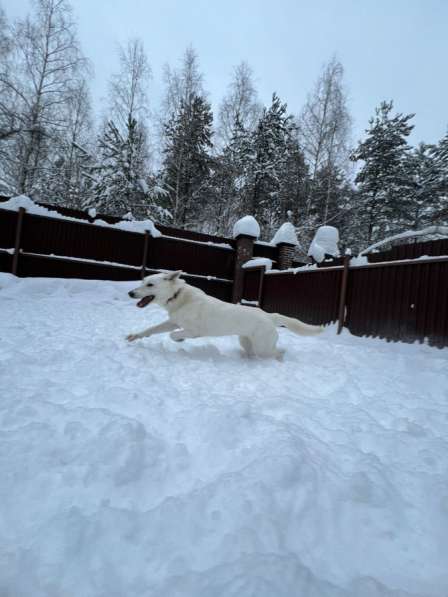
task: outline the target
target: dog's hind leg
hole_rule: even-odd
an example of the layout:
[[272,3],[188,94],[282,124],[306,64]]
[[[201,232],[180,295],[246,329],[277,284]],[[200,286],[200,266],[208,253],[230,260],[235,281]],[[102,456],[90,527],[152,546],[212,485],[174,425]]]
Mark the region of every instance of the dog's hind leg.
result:
[[254,352],[251,340],[249,337],[243,336],[239,336],[239,340],[240,344],[247,356],[254,356]]
[[278,338],[278,334],[275,328],[271,329],[273,330],[265,331],[261,334],[254,335],[251,339],[254,353],[256,356],[265,358],[272,357],[280,357],[280,352],[276,346]]

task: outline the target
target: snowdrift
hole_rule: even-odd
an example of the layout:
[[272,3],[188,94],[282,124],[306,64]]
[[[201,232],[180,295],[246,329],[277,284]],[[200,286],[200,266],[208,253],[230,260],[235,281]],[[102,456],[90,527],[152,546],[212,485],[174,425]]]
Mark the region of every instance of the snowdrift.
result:
[[0,595],[11,597],[312,597],[445,596],[448,585],[446,558],[448,543],[448,419],[446,350],[335,335],[331,328],[318,338],[299,338],[282,329],[280,346],[286,349],[284,362],[241,359],[236,338],[199,340],[176,344],[163,335],[127,345],[124,336],[163,319],[158,308],[137,309],[125,294],[133,284],[51,279],[17,279],[3,273],[0,277],[0,373],[1,377],[0,448]]

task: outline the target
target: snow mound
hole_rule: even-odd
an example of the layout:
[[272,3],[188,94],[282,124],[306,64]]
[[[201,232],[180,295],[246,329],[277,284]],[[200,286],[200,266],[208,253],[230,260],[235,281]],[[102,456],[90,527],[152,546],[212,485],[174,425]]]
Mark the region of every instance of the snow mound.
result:
[[272,260],[268,258],[259,257],[257,258],[253,258],[244,263],[242,267],[245,268],[249,268],[253,267],[264,266],[266,271],[267,270],[271,270],[273,264]]
[[327,329],[320,337],[298,337],[280,328],[280,347],[287,350],[283,362],[242,358],[236,338],[212,338],[173,343],[166,334],[127,344],[124,335],[161,322],[166,316],[158,307],[139,310],[126,294],[135,283],[28,278],[0,274],[0,374],[2,391],[0,405],[0,595],[27,597],[294,597],[445,597],[448,584],[448,492],[446,484],[448,457],[447,350],[354,337]]
[[274,236],[271,241],[271,245],[277,245],[283,243],[298,246],[299,244],[296,233],[295,228],[292,223],[286,222],[281,225]]
[[242,218],[236,222],[233,228],[233,238],[237,238],[238,236],[243,235],[250,236],[257,239],[260,235],[260,228],[258,223],[253,216],[247,215]]
[[330,226],[320,226],[317,230],[308,251],[308,256],[312,256],[316,262],[320,263],[324,260],[326,254],[336,257],[340,254],[338,249],[339,235],[337,228]]
[[[0,204],[0,209],[4,209],[16,211],[21,207],[25,208],[29,213],[39,215],[60,219],[81,222],[86,222],[82,220],[72,217],[63,215],[54,210],[38,205],[30,198],[24,195],[20,195],[12,198],[7,201]],[[93,224],[105,227],[115,228],[128,231],[143,233],[147,230],[152,237],[159,237],[162,235],[151,220],[147,220],[131,221],[125,220],[112,224],[100,219],[96,219]],[[88,212],[91,217],[96,217],[96,210],[91,208]]]

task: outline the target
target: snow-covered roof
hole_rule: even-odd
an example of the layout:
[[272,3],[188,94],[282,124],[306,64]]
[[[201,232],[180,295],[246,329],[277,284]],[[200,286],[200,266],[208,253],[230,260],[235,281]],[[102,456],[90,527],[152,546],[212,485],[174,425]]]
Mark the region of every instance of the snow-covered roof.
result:
[[257,239],[260,235],[260,228],[258,223],[254,217],[249,215],[247,215],[242,218],[236,222],[233,228],[233,237],[236,238],[241,235],[249,236]]
[[296,233],[295,228],[292,223],[286,222],[282,224],[275,234],[271,241],[271,245],[277,245],[283,243],[298,246],[299,244]]
[[336,258],[340,255],[338,247],[339,237],[338,229],[332,226],[320,226],[317,230],[308,251],[308,256],[312,256],[315,261],[319,263],[325,259],[325,255],[331,255]]
[[391,243],[394,241],[423,236],[448,237],[448,226],[442,226],[434,225],[418,231],[414,230],[405,231],[401,233],[388,237],[368,247],[359,253],[360,256],[365,255],[369,253],[373,250],[378,248],[383,245]]
[[[37,204],[30,198],[25,195],[21,195],[12,198],[7,201],[0,204],[0,209],[4,209],[13,211],[17,211],[21,207],[25,208],[28,213],[45,216],[53,218],[81,222],[86,222],[83,220],[60,214],[60,213]],[[95,219],[93,224],[105,227],[115,228],[127,231],[145,233],[143,232],[148,231],[152,237],[160,237],[161,233],[150,219],[134,221],[125,220],[112,224],[100,219]],[[91,217],[96,217],[96,211],[93,209],[88,212]]]

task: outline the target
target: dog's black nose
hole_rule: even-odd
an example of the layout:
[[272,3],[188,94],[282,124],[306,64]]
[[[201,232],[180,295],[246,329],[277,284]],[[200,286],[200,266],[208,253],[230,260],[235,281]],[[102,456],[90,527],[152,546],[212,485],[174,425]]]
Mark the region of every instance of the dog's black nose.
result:
[[131,291],[129,291],[128,295],[132,298],[134,298],[134,293],[131,289]]

